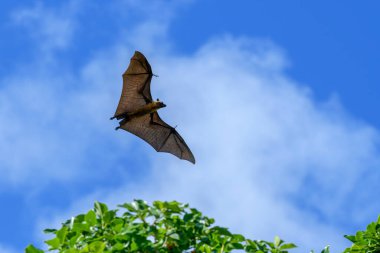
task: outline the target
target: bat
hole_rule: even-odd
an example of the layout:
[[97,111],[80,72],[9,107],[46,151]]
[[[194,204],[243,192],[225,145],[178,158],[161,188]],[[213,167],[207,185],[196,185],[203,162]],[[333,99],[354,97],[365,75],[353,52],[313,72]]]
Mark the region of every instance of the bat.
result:
[[195,164],[195,159],[191,151],[183,139],[175,129],[163,121],[158,115],[157,110],[167,106],[159,100],[155,101],[152,98],[150,88],[151,80],[154,75],[151,68],[150,64],[142,53],[135,51],[133,56],[127,69],[123,75],[123,86],[120,100],[115,113],[111,120],[116,118],[119,122],[119,126],[115,130],[123,129],[139,137],[148,143],[158,152],[165,152],[173,154],[179,158]]

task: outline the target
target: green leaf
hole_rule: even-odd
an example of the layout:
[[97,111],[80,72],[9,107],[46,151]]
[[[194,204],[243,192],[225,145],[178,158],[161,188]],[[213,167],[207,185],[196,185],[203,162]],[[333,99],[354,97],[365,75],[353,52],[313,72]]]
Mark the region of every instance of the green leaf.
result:
[[153,206],[160,210],[161,212],[164,208],[164,205],[162,201],[154,201],[153,204]]
[[77,215],[74,219],[72,218],[73,221],[72,222],[80,223],[85,221],[85,215],[83,214],[79,214],[81,215]]
[[74,223],[71,230],[73,231],[80,232],[86,232],[90,231],[90,227],[89,224],[78,223]]
[[283,244],[278,248],[282,250],[296,248],[297,246],[295,244],[291,243],[287,243]]
[[186,213],[183,218],[184,222],[188,222],[192,220],[194,216],[194,214],[192,213]]
[[96,241],[94,242],[92,242],[89,246],[89,248],[90,252],[95,253],[103,253],[104,249],[106,245],[104,242]]
[[233,234],[232,236],[232,240],[236,242],[241,242],[246,240],[244,236],[239,234]]
[[58,230],[54,229],[46,229],[42,231],[47,234],[49,234],[54,233]]
[[63,241],[65,241],[68,230],[68,227],[64,226],[61,229],[56,232],[56,235],[60,242],[63,243],[65,242]]
[[282,242],[282,240],[277,236],[275,236],[274,241],[274,247],[277,248],[279,247]]
[[91,226],[95,225],[97,223],[96,214],[93,210],[90,210],[85,216],[85,221]]
[[137,243],[133,240],[131,244],[130,249],[131,251],[135,251],[139,249],[139,247]]
[[75,233],[70,239],[68,243],[68,244],[70,247],[74,247],[76,243],[77,243],[79,238],[81,238],[81,233]]
[[176,201],[172,201],[170,202],[166,202],[165,204],[166,208],[172,211],[173,212],[179,213],[180,212],[184,209],[182,207],[181,209],[180,203]]
[[235,249],[244,249],[244,248],[243,244],[239,243],[235,243],[237,242],[229,244],[230,247],[229,248],[230,250]]
[[126,209],[131,212],[135,212],[137,211],[136,206],[129,203],[126,203],[122,205],[118,205],[118,206]]
[[50,246],[50,249],[59,249],[59,248],[61,244],[59,238],[55,237],[57,238],[55,238],[45,241],[46,244]]
[[173,239],[178,240],[180,239],[179,235],[176,233],[172,233],[172,235],[171,233],[169,237]]
[[142,210],[147,210],[148,208],[147,202],[142,200],[134,200],[132,203],[132,205],[134,205],[136,209],[140,210],[144,211]]
[[217,226],[215,227],[214,227],[213,231],[216,232],[221,235],[225,235],[230,236],[231,234],[228,230],[227,228]]
[[345,235],[343,236],[352,242],[355,243],[356,241],[356,237],[351,235]]
[[114,246],[113,244],[112,251],[120,251],[124,249],[125,248],[123,244],[118,242],[118,244],[117,242]]
[[124,224],[124,221],[123,220],[119,218],[115,218],[112,222],[112,228],[115,232],[119,233],[122,229]]
[[29,245],[25,248],[25,253],[44,253],[44,251],[39,249],[35,247],[31,244]]
[[94,209],[96,214],[97,215],[102,218],[104,215],[108,210],[108,208],[106,204],[96,201],[94,205]]
[[329,246],[327,246],[320,252],[323,253],[330,253]]

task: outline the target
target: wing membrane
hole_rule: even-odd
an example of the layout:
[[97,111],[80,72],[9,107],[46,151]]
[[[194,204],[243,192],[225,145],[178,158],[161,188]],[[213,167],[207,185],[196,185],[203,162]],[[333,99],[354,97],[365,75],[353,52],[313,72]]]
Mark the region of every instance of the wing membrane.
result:
[[141,117],[131,119],[131,120],[120,126],[120,128],[130,132],[148,142],[156,151],[161,152],[165,152],[170,153],[176,156],[181,159],[187,160],[195,164],[195,159],[192,153],[187,145],[183,139],[174,128],[164,122],[159,116],[157,112],[153,112],[155,113],[145,115]]
[[151,67],[144,55],[137,51],[131,59],[130,64],[127,69],[123,75],[123,86],[121,95],[117,109],[116,108],[115,116],[121,115],[121,114],[134,111],[144,105],[148,103],[152,102],[152,98],[150,88],[151,80],[153,75],[152,72]]

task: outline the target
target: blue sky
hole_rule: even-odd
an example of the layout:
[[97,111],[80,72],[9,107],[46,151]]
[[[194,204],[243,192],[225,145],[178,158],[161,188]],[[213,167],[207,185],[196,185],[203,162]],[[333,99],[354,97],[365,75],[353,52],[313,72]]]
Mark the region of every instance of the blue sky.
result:
[[[0,168],[0,223],[0,252],[8,253],[21,252],[28,243],[39,245],[47,238],[41,233],[44,228],[58,226],[61,221],[91,208],[94,201],[99,200],[114,206],[136,198],[148,200],[176,200],[188,203],[216,219],[217,224],[253,238],[270,240],[277,235],[300,246],[297,253],[332,245],[332,252],[338,252],[349,245],[342,236],[362,229],[379,215],[380,150],[379,146],[380,120],[377,114],[380,107],[378,67],[380,35],[377,25],[380,21],[377,13],[380,3],[348,1],[241,1],[237,2],[204,0],[158,1],[117,0],[108,2],[84,0],[73,1],[1,1],[0,6]],[[176,125],[198,160],[195,166],[167,154],[157,153],[145,143],[128,133],[113,130],[116,123],[108,120],[113,114],[120,95],[121,77],[134,50],[140,50],[148,57],[154,72],[160,76],[152,82],[152,95],[168,104],[159,114],[167,123]]]

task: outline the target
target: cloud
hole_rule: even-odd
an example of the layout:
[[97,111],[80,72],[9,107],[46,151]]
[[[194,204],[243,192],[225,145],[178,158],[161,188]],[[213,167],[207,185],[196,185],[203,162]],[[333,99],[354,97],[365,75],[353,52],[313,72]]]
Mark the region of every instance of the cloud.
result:
[[[83,210],[86,202],[88,207],[97,199],[113,205],[136,198],[151,200],[175,200],[186,202],[217,219],[218,224],[254,238],[271,239],[276,233],[286,240],[297,243],[300,247],[299,252],[311,249],[319,250],[328,244],[332,245],[334,251],[349,246],[343,237],[347,225],[357,226],[372,219],[379,207],[377,203],[368,201],[376,188],[379,173],[375,168],[379,166],[379,132],[369,125],[350,116],[335,96],[324,102],[315,100],[309,88],[299,84],[284,74],[284,67],[289,64],[281,49],[269,42],[225,36],[210,41],[192,55],[177,55],[164,52],[148,55],[155,73],[160,75],[152,81],[152,94],[165,102],[169,106],[159,112],[161,116],[170,125],[179,125],[177,129],[185,139],[195,155],[197,162],[195,166],[166,154],[157,154],[147,148],[143,155],[149,158],[148,173],[144,178],[133,184],[133,175],[127,175],[125,184],[110,190],[98,189],[77,202],[80,208],[74,203],[69,212],[74,215],[76,210]],[[113,63],[108,60],[102,57],[93,60],[87,69],[89,77],[102,80],[98,70]],[[134,140],[132,135],[119,134],[124,138]],[[136,141],[136,149],[146,143]],[[122,56],[127,49],[118,47]],[[145,162],[141,162],[136,167],[144,167]],[[365,206],[366,212],[357,207]]]
[[[102,60],[88,61],[80,65],[78,70],[74,70],[58,55],[53,53],[52,49],[68,47],[72,38],[77,30],[76,14],[82,11],[83,6],[88,7],[89,3],[82,1],[78,3],[71,1],[59,7],[47,7],[41,1],[32,7],[19,9],[13,12],[12,19],[17,23],[27,26],[42,51],[34,61],[23,64],[6,76],[0,77],[0,122],[0,129],[3,134],[0,138],[0,150],[3,155],[0,159],[1,181],[5,190],[10,185],[21,185],[41,189],[52,182],[68,182],[78,180],[83,176],[101,178],[89,172],[96,168],[105,172],[120,166],[120,153],[115,154],[115,149],[132,149],[132,143],[115,137],[117,133],[109,134],[109,129],[115,128],[115,122],[103,121],[113,115],[121,86],[121,74],[125,69],[125,63],[129,61],[131,48],[144,39],[144,35],[149,34],[145,48],[152,47],[152,41],[165,37],[167,20],[163,18],[162,23],[158,23],[151,27],[149,22],[138,24],[134,30],[128,30],[133,40],[126,36],[121,36],[121,41],[130,47],[121,46],[117,44],[109,50],[97,51],[93,58]],[[132,1],[119,1],[119,7],[135,8]],[[158,0],[153,6],[161,6]],[[108,146],[105,150],[96,148]],[[108,67],[111,60],[113,68]],[[39,180],[33,180],[37,174]],[[172,8],[168,5],[168,11]],[[106,55],[112,55],[112,59]]]
[[0,244],[0,252],[5,253],[16,253],[16,251],[12,249],[8,248],[10,247],[5,247],[5,246]]
[[[118,74],[112,73],[113,77],[107,78],[107,74],[103,72],[107,81],[102,83],[103,78],[96,81],[85,73],[86,69],[78,76],[70,76],[63,68],[59,73],[52,67],[46,72],[35,74],[35,69],[0,80],[1,94],[0,119],[2,123],[0,129],[3,134],[0,138],[0,150],[2,154],[0,161],[1,180],[5,188],[9,185],[31,185],[36,188],[38,184],[42,187],[51,180],[66,182],[87,174],[87,172],[78,168],[94,166],[88,159],[97,152],[102,152],[102,158],[96,161],[98,166],[107,162],[105,150],[97,151],[96,145],[102,146],[107,144],[109,148],[116,144],[107,138],[102,138],[106,129],[112,129],[112,123],[104,120],[110,117],[114,110],[110,92],[96,85],[105,83],[117,78]],[[78,88],[74,88],[78,83],[82,85]],[[113,157],[111,148],[109,155]],[[32,180],[37,176],[39,180]],[[116,80],[112,83],[121,83]]]
[[[173,99],[166,102],[176,122],[182,122],[186,136],[190,136],[190,143],[198,162],[197,169],[183,172],[178,170],[179,164],[173,162],[166,173],[163,169],[167,163],[156,161],[156,173],[153,180],[145,183],[143,189],[131,190],[135,195],[142,191],[155,192],[156,198],[177,199],[198,205],[211,212],[221,223],[262,238],[267,238],[276,233],[291,241],[298,242],[303,234],[301,246],[319,248],[326,244],[336,244],[344,232],[339,230],[339,224],[365,219],[355,206],[363,206],[362,195],[372,195],[377,183],[364,187],[360,181],[370,182],[369,177],[380,178],[376,168],[379,164],[378,153],[378,131],[349,117],[328,103],[322,104],[315,101],[309,91],[284,75],[281,68],[282,56],[274,49],[260,55],[245,48],[245,41],[226,39],[210,43],[189,59],[175,59],[166,65],[163,59],[155,65],[161,66],[159,84],[166,85],[163,97]],[[365,204],[375,214],[380,205],[369,202]]]
[[75,29],[75,21],[74,16],[79,4],[79,1],[70,1],[60,8],[48,8],[42,1],[38,1],[32,6],[18,9],[13,12],[11,16],[14,23],[25,27],[33,38],[38,42],[37,44],[42,50],[63,49],[69,46],[71,40]]

